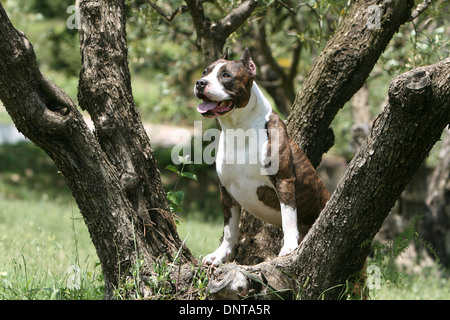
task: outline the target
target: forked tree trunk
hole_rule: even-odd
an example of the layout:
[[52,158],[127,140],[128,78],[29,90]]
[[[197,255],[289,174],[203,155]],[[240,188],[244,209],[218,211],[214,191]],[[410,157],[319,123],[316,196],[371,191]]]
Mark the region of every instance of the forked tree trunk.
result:
[[228,37],[244,23],[258,5],[258,0],[244,0],[240,5],[236,7],[220,20],[214,21],[205,15],[203,3],[207,1],[197,0],[185,0],[186,3],[193,21],[197,37],[196,44],[203,57],[203,61],[207,65],[216,60],[223,54],[223,48]]

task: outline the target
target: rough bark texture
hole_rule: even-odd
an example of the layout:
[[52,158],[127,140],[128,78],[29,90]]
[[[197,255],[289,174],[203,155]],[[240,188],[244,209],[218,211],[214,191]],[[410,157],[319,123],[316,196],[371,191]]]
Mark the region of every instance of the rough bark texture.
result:
[[[414,1],[409,0],[389,1],[361,0],[354,3],[345,18],[316,61],[312,69],[306,78],[300,91],[297,95],[287,121],[288,132],[295,142],[299,144],[316,168],[319,164],[323,155],[334,143],[334,134],[329,126],[340,108],[361,88],[379,57],[401,24],[408,21]],[[276,256],[278,248],[272,243],[280,243],[283,235],[274,227],[260,223],[250,214],[244,212],[241,216],[241,234],[234,259],[241,264],[252,264],[259,261]],[[256,257],[245,254],[246,249],[250,246],[256,247],[255,252],[260,252]],[[269,230],[275,236],[268,238],[263,235]],[[370,6],[376,6],[380,11],[369,10]],[[373,19],[379,16],[379,21]],[[377,11],[380,15],[376,16]]]
[[107,1],[101,2],[81,1],[82,30],[80,31],[83,68],[81,72],[79,97],[81,106],[89,112],[95,124],[95,133],[91,132],[74,104],[64,92],[41,74],[36,63],[34,51],[24,34],[14,29],[0,4],[0,97],[16,126],[23,134],[49,154],[64,175],[73,193],[89,231],[101,263],[106,285],[106,297],[110,299],[121,281],[125,281],[137,259],[143,259],[150,268],[157,257],[167,257],[171,262],[180,249],[179,262],[190,262],[195,260],[178,236],[173,218],[170,214],[150,144],[133,102],[126,56],[124,3],[120,1],[113,2]]
[[450,58],[431,66],[417,68],[398,77],[391,84],[389,91],[389,103],[374,123],[371,133],[349,165],[336,190],[320,216],[294,254],[284,258],[279,258],[253,266],[235,266],[232,270],[235,280],[231,280],[226,284],[218,280],[227,279],[226,272],[218,271],[219,279],[213,278],[209,283],[215,295],[220,298],[237,298],[250,295],[266,294],[269,288],[279,289],[279,279],[267,278],[269,274],[279,275],[284,274],[285,285],[297,278],[300,289],[291,285],[291,297],[296,293],[305,299],[315,299],[320,298],[335,299],[340,297],[346,280],[360,271],[368,254],[372,240],[390,210],[413,174],[420,166],[450,120]]

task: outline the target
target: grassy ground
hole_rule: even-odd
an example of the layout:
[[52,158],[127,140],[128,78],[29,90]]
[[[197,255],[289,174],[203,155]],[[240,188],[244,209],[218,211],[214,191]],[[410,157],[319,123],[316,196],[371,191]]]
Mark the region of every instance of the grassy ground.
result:
[[[91,243],[87,229],[82,220],[76,205],[70,201],[65,203],[43,198],[35,200],[0,199],[0,299],[102,299],[102,289],[103,285],[101,272],[95,250]],[[221,234],[221,228],[220,224],[202,222],[196,218],[187,220],[179,226],[180,236],[187,241],[188,246],[197,257],[203,255],[216,247]],[[76,270],[81,270],[81,290],[74,290],[73,279]]]
[[431,269],[423,270],[419,273],[407,274],[403,274],[401,282],[397,285],[387,283],[383,283],[380,290],[374,290],[371,295],[372,299],[383,300],[450,300],[450,281],[448,277],[444,277],[436,267],[432,267]]

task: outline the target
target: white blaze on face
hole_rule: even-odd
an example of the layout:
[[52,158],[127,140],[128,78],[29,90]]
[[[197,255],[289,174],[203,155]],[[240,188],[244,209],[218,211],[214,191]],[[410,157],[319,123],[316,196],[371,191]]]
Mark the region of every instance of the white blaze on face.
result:
[[225,91],[224,87],[220,82],[218,73],[222,66],[223,66],[227,63],[225,61],[224,63],[220,63],[214,67],[214,69],[207,76],[202,78],[202,80],[206,80],[208,83],[204,91],[204,95],[209,99],[216,102],[228,100],[231,98]]

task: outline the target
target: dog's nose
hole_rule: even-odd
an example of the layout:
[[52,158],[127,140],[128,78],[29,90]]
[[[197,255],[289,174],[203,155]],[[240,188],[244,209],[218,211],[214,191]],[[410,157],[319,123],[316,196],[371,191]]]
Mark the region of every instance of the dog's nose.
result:
[[207,86],[208,82],[207,80],[201,79],[196,82],[196,87],[199,89],[203,89]]

